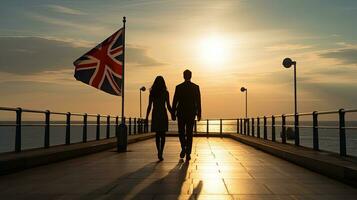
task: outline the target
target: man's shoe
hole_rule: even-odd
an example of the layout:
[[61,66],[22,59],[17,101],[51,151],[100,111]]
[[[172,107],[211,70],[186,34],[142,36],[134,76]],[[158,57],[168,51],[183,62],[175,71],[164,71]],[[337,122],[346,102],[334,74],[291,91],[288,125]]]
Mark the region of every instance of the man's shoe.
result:
[[184,158],[185,156],[185,151],[183,149],[180,154],[180,158]]
[[187,161],[191,160],[191,156],[190,155],[186,155],[186,161]]

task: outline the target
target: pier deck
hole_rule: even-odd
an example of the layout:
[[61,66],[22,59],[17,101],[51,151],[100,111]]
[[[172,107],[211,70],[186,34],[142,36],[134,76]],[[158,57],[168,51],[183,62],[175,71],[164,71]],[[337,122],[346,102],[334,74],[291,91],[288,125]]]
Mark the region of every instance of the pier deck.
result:
[[155,144],[153,139],[128,145],[129,152],[123,153],[117,153],[111,150],[57,163],[30,169],[20,172],[0,177],[0,186],[1,190],[0,199],[345,199],[357,199],[357,189],[308,170],[228,138],[194,138],[192,161],[184,162],[179,159],[180,148],[178,138],[174,137],[168,137],[163,162],[157,162]]

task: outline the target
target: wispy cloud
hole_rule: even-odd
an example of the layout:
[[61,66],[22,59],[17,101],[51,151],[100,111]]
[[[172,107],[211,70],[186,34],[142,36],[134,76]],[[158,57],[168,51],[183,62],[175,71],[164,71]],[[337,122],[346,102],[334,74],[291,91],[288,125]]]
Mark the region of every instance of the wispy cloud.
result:
[[80,11],[80,10],[67,7],[59,5],[54,5],[53,4],[45,6],[47,7],[53,11],[56,12],[64,14],[77,15],[83,15],[87,13]]
[[349,48],[344,48],[333,50],[328,51],[320,54],[321,57],[324,58],[329,58],[334,59],[343,64],[353,65],[357,65],[357,48],[351,48],[347,47]]
[[283,51],[294,50],[298,50],[309,49],[313,47],[314,46],[309,45],[297,44],[278,44],[280,45],[276,45],[267,47],[265,48],[269,51]]

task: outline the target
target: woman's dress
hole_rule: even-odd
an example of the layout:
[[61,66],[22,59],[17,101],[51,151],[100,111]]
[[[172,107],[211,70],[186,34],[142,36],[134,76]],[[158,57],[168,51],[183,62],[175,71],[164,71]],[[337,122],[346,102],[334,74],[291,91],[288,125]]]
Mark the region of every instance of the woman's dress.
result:
[[168,96],[168,92],[166,90],[166,92],[159,95],[154,96],[151,94],[150,93],[150,97],[153,103],[152,120],[151,127],[151,131],[154,132],[164,132],[168,131],[168,118],[166,106],[166,101]]

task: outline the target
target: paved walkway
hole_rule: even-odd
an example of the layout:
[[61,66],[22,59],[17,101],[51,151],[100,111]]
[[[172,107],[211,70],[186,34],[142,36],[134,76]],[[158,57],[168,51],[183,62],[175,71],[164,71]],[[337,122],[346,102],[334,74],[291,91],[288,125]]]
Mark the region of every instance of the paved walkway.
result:
[[210,138],[194,138],[194,146],[192,159],[189,163],[180,161],[179,156],[180,146],[177,138],[167,138],[167,142],[163,162],[156,162],[155,144],[153,139],[129,145],[129,152],[119,154],[113,151],[108,151],[49,165],[26,170],[15,174],[0,177],[0,199],[119,199],[267,199],[357,199],[357,189],[348,186],[305,169],[230,139]]

